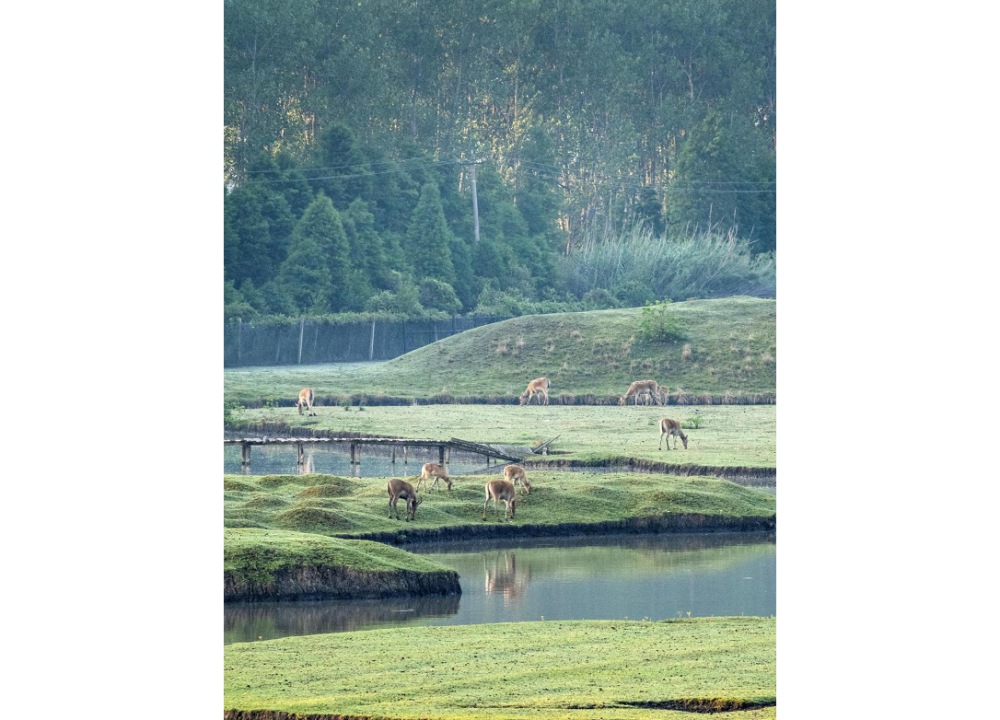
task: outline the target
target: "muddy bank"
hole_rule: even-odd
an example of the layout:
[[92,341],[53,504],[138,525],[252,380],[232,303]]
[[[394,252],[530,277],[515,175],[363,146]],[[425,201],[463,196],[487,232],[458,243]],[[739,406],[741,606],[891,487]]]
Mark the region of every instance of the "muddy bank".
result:
[[[619,703],[623,708],[636,708],[650,710],[672,710],[679,712],[709,715],[730,713],[774,707],[778,707],[777,701],[763,702],[748,700],[718,700],[687,699],[683,700],[669,700],[662,702],[649,702]],[[375,720],[369,715],[296,715],[270,710],[231,710],[222,713],[222,720]],[[582,705],[578,707],[566,706],[563,710],[595,710],[594,705]],[[608,711],[610,707],[603,707],[601,711]],[[380,720],[391,720],[386,717]]]
[[[454,396],[450,394],[440,394],[423,398],[399,397],[383,395],[353,394],[316,396],[314,406],[340,406],[346,401],[352,405],[379,406],[398,406],[455,404],[519,405],[519,397],[514,395],[492,396]],[[776,393],[710,395],[704,394],[681,393],[668,396],[666,405],[776,405]],[[564,393],[550,396],[550,405],[584,405],[607,406],[618,405],[620,394],[580,394]],[[245,408],[262,408],[267,401],[282,407],[295,407],[298,398],[285,398],[258,399],[241,402]]]
[[557,470],[561,468],[620,467],[626,471],[635,470],[677,476],[710,476],[733,479],[746,478],[760,480],[760,486],[776,486],[776,468],[735,466],[708,466],[692,464],[679,464],[620,456],[611,456],[606,458],[539,461],[525,460],[522,464],[526,469],[543,470]]
[[254,576],[236,571],[224,571],[224,598],[226,602],[239,601],[353,599],[381,598],[412,595],[438,595],[461,594],[459,576],[455,571],[419,572],[405,570],[387,571],[364,571],[351,568],[331,567],[292,567]]
[[403,529],[391,532],[378,532],[344,535],[339,537],[374,541],[397,545],[410,543],[458,540],[523,537],[559,537],[610,534],[696,532],[728,531],[733,532],[771,531],[776,529],[776,515],[732,517],[728,516],[686,513],[678,513],[594,523],[520,524],[489,520],[478,524],[430,528]]
[[264,710],[243,710],[229,709],[224,712],[224,720],[374,720],[374,716],[365,715],[319,714],[309,714],[287,713],[282,711]]

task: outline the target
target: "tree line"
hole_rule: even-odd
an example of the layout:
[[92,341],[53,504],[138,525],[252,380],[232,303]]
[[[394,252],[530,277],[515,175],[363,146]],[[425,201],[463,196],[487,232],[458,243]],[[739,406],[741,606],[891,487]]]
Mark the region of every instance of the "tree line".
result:
[[[225,267],[227,306],[249,312],[293,314],[350,311],[411,312],[416,306],[457,313],[475,308],[484,292],[511,291],[533,301],[579,301],[566,277],[566,256],[590,237],[617,234],[639,222],[655,236],[684,237],[716,227],[737,232],[757,254],[773,250],[775,193],[774,1],[672,0],[652,5],[631,0],[470,1],[376,0],[320,2],[313,0],[227,0],[225,8]],[[474,243],[469,161],[476,165],[481,242]]]

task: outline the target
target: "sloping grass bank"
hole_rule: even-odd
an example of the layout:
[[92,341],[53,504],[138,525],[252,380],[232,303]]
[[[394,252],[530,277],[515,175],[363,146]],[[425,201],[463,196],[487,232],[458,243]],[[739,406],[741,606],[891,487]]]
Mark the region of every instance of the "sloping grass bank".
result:
[[357,598],[460,593],[458,575],[454,571],[428,559],[380,543],[357,540],[343,540],[320,535],[260,529],[226,529],[224,544],[224,595],[226,601],[292,599]]
[[389,518],[386,479],[347,478],[322,475],[225,476],[225,523],[227,527],[252,527],[393,542],[437,539],[519,535],[564,535],[594,532],[737,530],[761,530],[775,527],[775,497],[723,480],[626,473],[600,474],[535,471],[530,474],[532,492],[519,497],[514,521],[498,522],[490,504],[485,522],[482,518],[486,482],[496,476],[455,476],[452,491],[424,491],[413,523]]
[[533,377],[548,376],[552,395],[609,397],[623,394],[633,380],[652,378],[676,392],[679,387],[693,395],[735,396],[776,393],[775,300],[735,297],[716,300],[699,300],[673,304],[671,311],[685,323],[685,339],[664,344],[643,340],[638,331],[641,315],[640,308],[527,316],[488,325],[447,338],[387,362],[228,369],[225,373],[225,400],[247,404],[273,399],[294,400],[302,387],[311,386],[318,397],[349,395],[383,395],[402,398],[485,397],[514,400]]
[[689,711],[733,710],[727,718],[774,718],[776,697],[774,618],[699,618],[660,622],[602,621],[547,622],[396,629],[299,637],[231,645],[225,649],[225,716],[234,720],[276,720],[308,713],[312,719],[351,717],[472,719],[501,718],[543,720],[549,718],[690,718]]

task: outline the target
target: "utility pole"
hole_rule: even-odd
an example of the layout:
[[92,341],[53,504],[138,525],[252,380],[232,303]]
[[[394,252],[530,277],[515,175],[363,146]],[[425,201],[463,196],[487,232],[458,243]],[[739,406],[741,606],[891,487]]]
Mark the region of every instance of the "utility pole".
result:
[[478,205],[476,179],[476,168],[477,162],[471,163],[471,177],[473,202],[475,239],[475,244],[478,246],[480,237]]

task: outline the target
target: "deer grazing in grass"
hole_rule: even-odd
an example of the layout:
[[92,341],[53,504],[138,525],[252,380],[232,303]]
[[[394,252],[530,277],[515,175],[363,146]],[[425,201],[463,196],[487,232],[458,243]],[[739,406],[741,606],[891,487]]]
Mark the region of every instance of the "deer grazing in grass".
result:
[[504,501],[506,506],[505,508],[504,521],[508,515],[513,520],[515,516],[516,504],[516,493],[514,485],[510,482],[505,480],[491,480],[486,485],[486,500],[484,503],[483,520],[486,520],[487,506],[492,498],[498,521],[499,521],[498,501]]
[[434,478],[431,488],[437,485],[439,480],[443,480],[450,492],[452,486],[452,482],[445,469],[441,464],[427,463],[422,466],[422,472],[417,484],[417,489],[427,480]]
[[539,404],[549,405],[549,380],[544,377],[540,377],[533,380],[529,383],[526,389],[520,396],[520,406],[530,405],[531,400],[535,397],[536,393],[541,395],[545,400]]
[[674,443],[675,450],[677,442],[676,438],[679,437],[683,443],[685,450],[688,446],[688,438],[682,431],[680,423],[675,420],[664,418],[660,420],[660,445],[659,449],[662,450],[662,442],[665,435],[667,438],[667,449],[670,450],[670,439],[672,435],[675,438]]
[[300,391],[297,402],[298,412],[301,416],[303,413],[303,407],[306,407],[309,416],[316,416],[316,414],[313,410],[314,396],[313,388],[305,388]]
[[668,389],[666,386],[659,386],[655,380],[641,380],[632,382],[625,395],[621,396],[619,400],[619,405],[622,406],[626,405],[629,398],[633,398],[634,404],[638,404],[639,396],[649,396],[657,404],[666,404]]
[[524,468],[518,465],[507,465],[504,469],[504,479],[512,485],[518,483],[523,490],[530,495],[531,485],[527,478]]
[[423,501],[417,498],[417,494],[413,486],[409,483],[400,479],[393,479],[388,482],[387,487],[389,498],[389,518],[393,518],[393,511],[395,511],[395,519],[399,519],[396,504],[399,499],[403,499],[406,503],[406,521],[415,520],[415,514],[417,506]]

